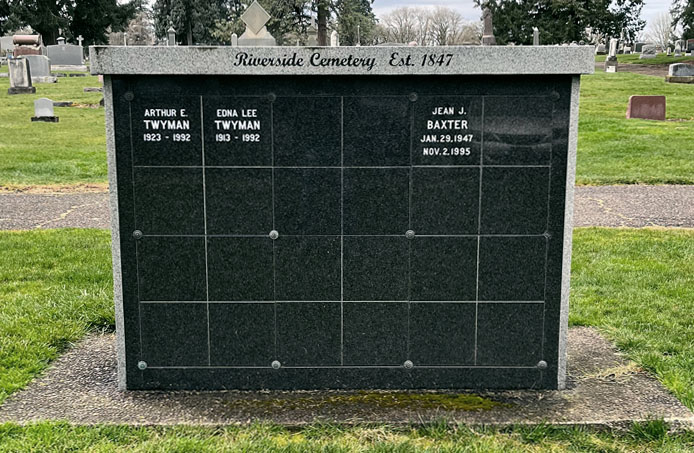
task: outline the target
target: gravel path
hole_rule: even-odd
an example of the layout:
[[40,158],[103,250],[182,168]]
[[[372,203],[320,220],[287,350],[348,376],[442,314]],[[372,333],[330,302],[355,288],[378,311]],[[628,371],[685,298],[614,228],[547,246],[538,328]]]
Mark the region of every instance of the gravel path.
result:
[[[664,227],[694,227],[694,186],[677,186],[673,185],[657,186],[635,185],[631,186],[581,186],[576,188],[574,226],[641,227],[657,226]],[[108,200],[108,193],[68,193],[48,194],[6,193],[0,195],[0,230],[16,230],[58,228],[109,228],[110,224]]]

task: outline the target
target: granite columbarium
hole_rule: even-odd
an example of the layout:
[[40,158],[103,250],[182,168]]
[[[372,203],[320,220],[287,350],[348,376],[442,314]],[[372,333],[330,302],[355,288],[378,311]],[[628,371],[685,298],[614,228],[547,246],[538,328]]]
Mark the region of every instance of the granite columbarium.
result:
[[580,75],[594,72],[593,46],[331,47],[247,47],[235,47],[90,47],[91,72],[103,74],[112,214],[113,260],[120,387],[125,389],[526,388],[557,389],[565,386],[571,239]]

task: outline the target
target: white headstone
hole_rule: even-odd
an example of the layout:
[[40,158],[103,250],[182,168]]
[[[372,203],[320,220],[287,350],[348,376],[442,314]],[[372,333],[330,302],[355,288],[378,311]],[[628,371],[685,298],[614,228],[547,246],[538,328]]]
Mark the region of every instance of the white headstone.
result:
[[39,98],[34,101],[35,117],[54,117],[54,110],[53,101],[47,98]]
[[267,31],[266,24],[271,17],[258,2],[254,0],[252,4],[247,8],[241,16],[242,21],[246,24],[246,28],[244,32],[238,39],[238,44],[242,46],[276,46],[276,39]]
[[123,32],[123,38],[124,46],[127,46],[127,32]]
[[235,46],[234,47],[238,46],[238,35],[235,33],[234,32],[231,36],[231,46]]
[[167,41],[168,46],[175,46],[176,44],[176,34],[175,30],[172,25],[167,31],[168,43]]
[[669,47],[667,47],[666,51],[666,55],[669,56],[671,56],[672,52],[671,48]]
[[609,51],[609,57],[616,57],[619,40],[615,38],[611,38],[610,40]]
[[79,35],[77,39],[78,40],[78,44],[81,48],[82,47],[82,43],[84,38],[83,39],[82,35]]
[[675,44],[674,52],[674,56],[677,57],[683,56],[682,55],[682,42],[681,40],[677,40]]
[[335,47],[339,46],[339,37],[337,31],[333,30],[330,37],[330,45],[331,47]]
[[537,27],[533,27],[533,46],[538,46],[540,45],[539,30]]

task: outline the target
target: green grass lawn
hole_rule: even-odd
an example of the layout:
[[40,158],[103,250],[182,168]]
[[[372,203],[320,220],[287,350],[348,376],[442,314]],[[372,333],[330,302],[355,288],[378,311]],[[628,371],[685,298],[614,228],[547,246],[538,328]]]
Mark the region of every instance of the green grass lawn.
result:
[[[694,85],[664,83],[662,78],[624,72],[613,74],[598,72],[592,75],[582,77],[577,164],[577,184],[631,184],[635,183],[658,184],[662,183],[685,184],[694,184]],[[665,95],[667,99],[667,118],[674,121],[654,121],[625,118],[627,104],[630,95]]]
[[[0,451],[53,450],[57,451],[129,449],[139,451],[495,451],[690,451],[694,450],[694,432],[668,436],[664,424],[654,421],[625,433],[603,432],[552,427],[520,428],[505,431],[475,430],[441,424],[414,429],[379,426],[348,428],[314,426],[292,431],[272,425],[222,428],[184,428],[78,427],[57,423],[42,423],[21,427],[11,424],[0,425]],[[575,232],[570,323],[597,327],[612,340],[635,362],[653,373],[690,408],[694,408],[694,298],[694,230],[578,228]],[[0,400],[25,385],[69,344],[83,337],[88,330],[113,328],[109,240],[108,232],[96,230],[52,230],[23,232],[0,232]]]
[[694,449],[694,432],[667,434],[665,424],[655,422],[634,426],[630,431],[617,433],[584,429],[541,426],[530,428],[519,427],[502,431],[491,429],[470,429],[464,426],[447,424],[443,421],[419,427],[362,426],[344,427],[317,424],[298,430],[290,430],[276,425],[259,424],[243,427],[206,428],[200,427],[181,427],[157,428],[113,426],[79,427],[63,423],[41,423],[22,427],[11,424],[0,425],[0,452],[57,451],[64,452],[71,451],[107,452],[118,451],[141,452],[278,452],[290,453],[319,452],[325,453],[350,452],[400,453],[417,452],[469,452],[490,453],[587,451],[596,452],[690,452]]
[[[656,184],[669,183],[694,184],[694,85],[664,83],[663,78],[622,72],[615,74],[598,73],[582,77],[577,178],[578,184],[628,184],[637,183]],[[46,96],[56,101],[72,101],[95,105],[102,96],[98,93],[82,93],[83,86],[99,86],[96,77],[60,78],[58,84],[37,84],[37,96],[7,94],[8,78],[0,78],[0,187],[19,187],[31,185],[63,185],[106,182],[104,109],[82,108],[55,108],[61,123],[31,123],[30,118],[33,114],[33,99]],[[631,94],[660,94],[668,96],[668,119],[688,120],[660,122],[624,119],[628,100]]]
[[[673,56],[668,56],[664,53],[659,53],[655,58],[649,59],[640,59],[640,54],[618,54],[617,59],[618,63],[631,64],[663,65],[668,64],[684,62],[694,62],[694,57],[688,56],[675,57]],[[596,63],[605,62],[607,55],[596,55],[595,59]]]
[[56,107],[55,113],[60,123],[30,122],[34,113],[33,101],[41,97],[46,97],[56,101],[71,101],[82,104],[98,104],[102,93],[83,93],[83,86],[100,86],[97,76],[59,78],[56,84],[36,84],[37,95],[9,95],[7,91],[9,84],[9,78],[0,78],[0,186],[16,186],[83,183],[102,183],[106,181],[106,166],[104,112],[103,108]]

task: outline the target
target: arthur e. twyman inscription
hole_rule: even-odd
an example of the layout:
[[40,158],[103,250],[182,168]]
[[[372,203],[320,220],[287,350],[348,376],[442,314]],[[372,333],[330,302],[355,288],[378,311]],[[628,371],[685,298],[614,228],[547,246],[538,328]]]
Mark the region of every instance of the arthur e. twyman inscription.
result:
[[91,47],[92,72],[104,74],[112,206],[115,290],[121,387],[133,389],[483,388],[561,388],[564,384],[572,208],[579,74],[593,72],[593,47],[299,48],[218,47]]

